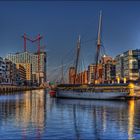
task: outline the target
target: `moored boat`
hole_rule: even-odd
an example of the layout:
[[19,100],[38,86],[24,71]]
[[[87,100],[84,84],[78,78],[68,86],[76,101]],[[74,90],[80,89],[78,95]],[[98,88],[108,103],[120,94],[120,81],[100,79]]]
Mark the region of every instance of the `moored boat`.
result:
[[49,93],[51,97],[56,97],[56,91],[54,90],[50,90]]
[[102,100],[108,99],[106,100],[113,99],[125,99],[125,97],[130,93],[128,92],[83,92],[71,91],[73,90],[69,91],[65,91],[59,90],[56,95],[56,97],[61,98],[70,98],[85,99],[104,99]]
[[125,99],[129,96],[133,94],[134,94],[134,85],[132,84],[103,84],[99,84],[93,87],[92,85],[60,85],[56,88],[56,97],[59,98],[69,98],[86,99],[101,99],[105,100],[114,99]]
[[57,87],[55,89],[56,92],[55,93],[53,92],[49,94],[53,97],[62,98],[69,98],[88,99],[102,99],[106,100],[111,99],[125,99],[129,96],[133,94],[134,94],[134,85],[132,84],[97,84],[98,79],[98,75],[97,72],[99,59],[100,55],[101,39],[100,35],[101,27],[102,16],[100,12],[99,24],[98,33],[97,45],[96,52],[96,61],[94,73],[93,84],[89,84],[85,85],[79,84],[76,83],[78,66],[79,61],[80,49],[81,44],[80,37],[80,35],[77,44],[76,60],[74,61],[76,62],[74,67],[75,69],[73,76],[73,80],[72,84],[63,84],[57,85]]

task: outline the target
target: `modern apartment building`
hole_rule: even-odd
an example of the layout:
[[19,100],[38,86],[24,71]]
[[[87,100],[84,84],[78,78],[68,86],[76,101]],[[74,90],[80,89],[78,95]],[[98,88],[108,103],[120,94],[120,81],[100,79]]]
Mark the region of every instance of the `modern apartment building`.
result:
[[140,77],[140,49],[135,49],[137,50],[129,50],[117,56],[116,55],[115,61],[116,59],[116,77],[120,79],[121,80],[126,79],[126,81],[137,81]]
[[88,84],[88,71],[86,69],[82,74],[82,84]]
[[11,84],[14,85],[18,84],[19,78],[19,76],[16,68],[16,64],[15,64],[11,61],[7,59],[4,60],[5,62],[6,67],[5,72],[5,81],[7,84]]
[[21,65],[25,68],[26,74],[26,81],[30,84],[32,81],[32,65],[29,63],[21,63]]
[[94,82],[95,70],[95,66],[96,68],[95,64],[90,64],[88,67],[88,83],[91,84]]
[[[40,57],[39,56],[38,58],[38,53],[31,53],[26,51],[26,52],[17,53],[13,54],[9,54],[7,55],[7,59],[8,59],[15,63],[23,63],[28,64],[26,63],[30,64],[32,71],[32,79],[33,83],[38,83],[40,84],[46,81],[46,52],[40,52]],[[40,58],[40,62],[39,59],[39,57]]]
[[100,64],[102,65],[102,83],[106,83],[107,81],[107,65],[106,65],[109,60],[112,60],[112,57],[105,55],[103,56],[102,56],[100,60]]
[[97,67],[96,76],[96,81],[95,78],[95,74],[96,64],[90,64],[88,67],[88,82],[89,84],[93,84],[94,83],[94,79],[96,84],[98,83],[98,84],[101,83],[102,83],[102,72],[103,68],[102,70],[102,65],[100,62]]
[[75,67],[70,67],[69,70],[69,84],[74,84],[74,81],[76,72]]
[[[116,78],[120,80],[119,81],[121,80],[122,81],[124,77],[124,54],[120,54],[121,55],[117,55],[115,58],[116,64]],[[128,69],[125,70],[128,71]]]
[[24,66],[19,63],[18,64],[17,62],[16,67],[18,71],[21,83],[22,84],[26,85],[26,71],[24,67]]
[[5,82],[5,78],[6,72],[5,74],[6,66],[5,62],[2,57],[0,57],[0,83],[1,83]]
[[32,83],[32,68],[30,63],[16,63],[17,66],[22,65],[20,66],[24,67],[26,76],[25,81],[26,79],[26,84],[29,85],[33,84]]
[[109,56],[105,56],[105,55],[101,58],[102,70],[102,83],[114,83],[116,80],[116,64],[115,60],[111,57]]
[[88,71],[85,70],[85,71],[78,73],[76,79],[76,83],[79,84],[88,84]]
[[116,64],[115,60],[111,59],[113,60],[109,60],[105,63],[107,64],[104,64],[105,68],[104,72],[105,70],[105,76],[104,83],[115,83],[116,81],[116,65],[114,64]]
[[40,52],[40,62],[39,64],[38,53],[34,53],[33,55],[32,64],[32,72],[34,76],[35,81],[38,81],[38,83],[44,83],[46,80],[46,56],[47,58],[46,54],[47,56],[46,52]]

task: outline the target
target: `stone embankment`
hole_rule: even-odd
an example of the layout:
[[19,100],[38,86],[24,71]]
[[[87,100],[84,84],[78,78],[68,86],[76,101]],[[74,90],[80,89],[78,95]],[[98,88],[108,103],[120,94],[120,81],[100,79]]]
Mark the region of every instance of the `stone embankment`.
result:
[[14,92],[23,91],[32,90],[39,89],[43,89],[43,87],[35,87],[25,86],[21,86],[7,85],[0,85],[0,94],[4,93],[8,93],[12,92],[10,93]]

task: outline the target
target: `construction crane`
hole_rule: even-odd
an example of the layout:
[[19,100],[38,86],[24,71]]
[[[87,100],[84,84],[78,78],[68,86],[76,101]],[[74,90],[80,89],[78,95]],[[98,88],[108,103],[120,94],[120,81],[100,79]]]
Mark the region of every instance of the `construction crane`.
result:
[[27,50],[26,42],[27,40],[31,42],[33,42],[33,40],[28,37],[27,36],[25,32],[23,36],[22,36],[24,40],[24,52],[28,51]]
[[46,48],[43,46],[42,48],[40,45],[41,39],[44,37],[39,34],[38,35],[35,39],[32,39],[28,37],[27,36],[25,32],[23,36],[22,36],[24,40],[24,52],[28,51],[27,50],[27,48],[26,44],[27,40],[33,43],[36,42],[37,42],[37,47],[38,61],[38,71],[39,83],[40,85],[40,50]]
[[40,51],[43,51],[44,53],[46,46],[41,46],[40,49]]
[[35,37],[37,38],[32,41],[34,42],[38,42],[38,51],[37,49],[38,57],[38,71],[39,83],[40,85],[40,48],[41,50],[40,42],[43,37],[42,35],[41,37],[39,33],[37,37]]

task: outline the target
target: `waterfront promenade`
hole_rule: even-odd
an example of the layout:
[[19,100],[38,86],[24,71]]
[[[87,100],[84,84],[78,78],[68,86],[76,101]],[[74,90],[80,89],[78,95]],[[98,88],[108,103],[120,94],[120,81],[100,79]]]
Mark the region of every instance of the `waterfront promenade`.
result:
[[7,93],[11,93],[20,91],[33,90],[38,89],[42,89],[45,87],[28,86],[22,86],[8,85],[0,85],[0,94]]

